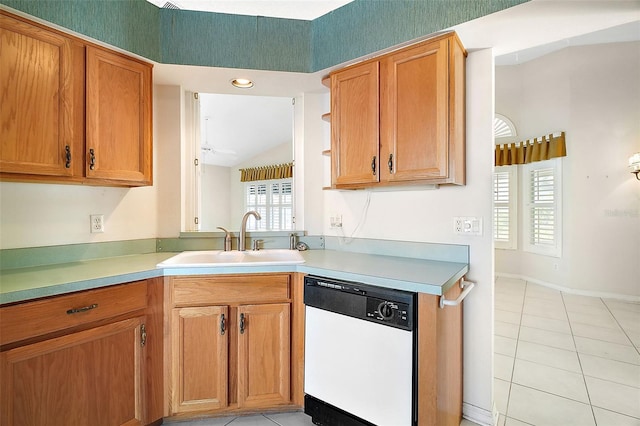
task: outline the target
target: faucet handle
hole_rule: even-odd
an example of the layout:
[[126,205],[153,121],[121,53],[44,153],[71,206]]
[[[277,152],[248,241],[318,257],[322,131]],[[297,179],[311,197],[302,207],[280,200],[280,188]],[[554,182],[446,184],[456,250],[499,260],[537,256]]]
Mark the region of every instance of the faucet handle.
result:
[[253,250],[256,251],[260,250],[260,244],[264,243],[262,239],[255,239],[257,240],[253,240]]
[[231,232],[226,229],[222,227],[217,227],[217,229],[220,229],[225,232],[224,249],[224,251],[231,251],[232,249],[232,239]]

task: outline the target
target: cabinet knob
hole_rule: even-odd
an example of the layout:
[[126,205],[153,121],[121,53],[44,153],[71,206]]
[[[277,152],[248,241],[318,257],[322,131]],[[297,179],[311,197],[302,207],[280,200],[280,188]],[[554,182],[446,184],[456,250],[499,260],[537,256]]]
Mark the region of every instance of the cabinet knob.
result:
[[89,151],[90,157],[90,161],[89,166],[90,170],[94,170],[95,168],[95,160],[96,162],[95,152],[93,148],[92,147]]
[[72,160],[71,154],[70,147],[71,146],[67,145],[65,147],[65,160],[66,160],[65,164],[65,168],[70,168],[71,166],[71,158]]
[[374,155],[372,159],[371,166],[372,172],[375,177],[376,174],[376,161],[377,157],[375,156]]

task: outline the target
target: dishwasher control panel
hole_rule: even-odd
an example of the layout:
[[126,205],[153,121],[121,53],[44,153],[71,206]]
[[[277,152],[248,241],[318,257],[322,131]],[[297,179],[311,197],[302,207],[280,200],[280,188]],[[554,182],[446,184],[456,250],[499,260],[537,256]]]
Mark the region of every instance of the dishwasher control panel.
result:
[[411,310],[409,304],[393,301],[380,299],[373,297],[367,297],[367,303],[366,314],[367,318],[387,323],[405,327],[409,327],[410,323]]
[[416,293],[358,283],[313,276],[305,276],[304,301],[305,305],[396,328],[412,331],[415,327],[414,310]]

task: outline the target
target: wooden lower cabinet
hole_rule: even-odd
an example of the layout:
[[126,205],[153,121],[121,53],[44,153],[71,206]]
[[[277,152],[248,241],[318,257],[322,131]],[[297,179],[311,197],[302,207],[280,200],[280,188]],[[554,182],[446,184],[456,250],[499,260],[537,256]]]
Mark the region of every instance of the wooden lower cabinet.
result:
[[173,350],[173,377],[180,379],[174,382],[173,389],[174,393],[172,406],[175,413],[188,412],[196,410],[215,410],[227,407],[227,381],[228,333],[226,329],[226,322],[228,318],[228,306],[207,306],[205,307],[189,307],[172,309],[172,333],[175,344]]
[[238,308],[240,322],[240,336],[238,340],[238,406],[242,408],[256,408],[288,403],[290,398],[290,304],[285,302],[280,304],[250,305],[242,306]]
[[[162,279],[152,279],[13,305],[0,308],[0,321],[12,325],[2,329],[8,332],[0,337],[0,422],[3,426],[16,425],[95,425],[102,426],[150,424],[162,418]],[[46,327],[39,320],[40,316],[48,318]],[[14,317],[23,319],[20,323],[13,322]]]
[[[458,426],[462,420],[463,370],[463,336],[462,331],[463,305],[439,307],[440,297],[419,292],[418,300],[418,425]],[[455,300],[462,291],[458,283],[445,292],[445,298],[449,300]]]
[[144,425],[143,394],[143,360],[141,346],[141,327],[145,318],[139,317],[6,351],[2,353],[2,425],[53,425],[57,424],[80,425]]
[[[168,277],[168,310],[170,314],[170,335],[164,351],[169,354],[169,406],[166,415],[187,415],[191,413],[238,412],[292,405],[291,386],[291,318],[290,275],[276,274],[272,275],[263,274],[254,276]],[[190,306],[207,302],[215,302],[215,305]]]

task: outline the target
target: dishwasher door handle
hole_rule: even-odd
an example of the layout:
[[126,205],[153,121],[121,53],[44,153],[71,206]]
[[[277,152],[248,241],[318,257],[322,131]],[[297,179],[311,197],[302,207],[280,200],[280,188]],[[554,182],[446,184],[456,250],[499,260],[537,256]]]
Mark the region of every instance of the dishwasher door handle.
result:
[[472,291],[476,284],[475,282],[468,281],[463,278],[460,283],[460,286],[463,290],[458,297],[454,300],[448,300],[443,296],[440,297],[440,302],[438,307],[443,308],[446,306],[456,306],[460,305],[466,296]]

